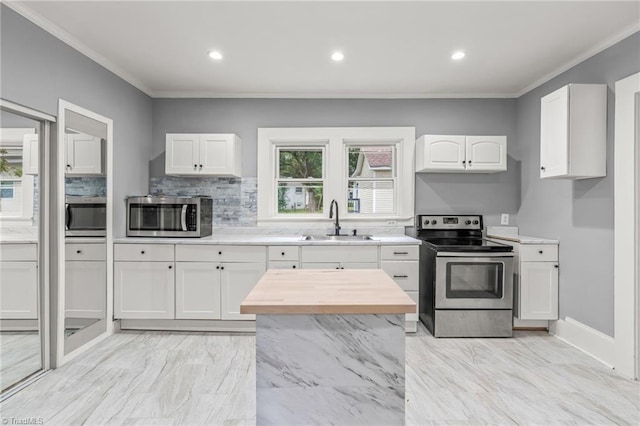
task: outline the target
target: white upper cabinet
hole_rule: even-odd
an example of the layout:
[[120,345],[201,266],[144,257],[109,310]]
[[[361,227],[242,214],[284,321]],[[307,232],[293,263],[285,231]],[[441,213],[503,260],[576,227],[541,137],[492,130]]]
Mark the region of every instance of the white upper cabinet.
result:
[[240,138],[233,134],[166,134],[166,150],[165,173],[169,175],[207,175],[230,176],[241,176],[241,165],[242,155]]
[[23,174],[32,175],[38,175],[38,170],[39,154],[38,143],[39,139],[37,134],[25,134],[23,138]]
[[606,176],[606,133],[607,101],[606,84],[569,84],[545,96],[541,100],[540,178],[567,178],[580,179]]
[[499,172],[507,169],[507,143],[506,136],[475,136],[453,135],[424,135],[416,141],[416,172]]
[[102,138],[84,134],[68,134],[66,137],[66,166],[65,170],[67,175],[103,175],[102,160]]

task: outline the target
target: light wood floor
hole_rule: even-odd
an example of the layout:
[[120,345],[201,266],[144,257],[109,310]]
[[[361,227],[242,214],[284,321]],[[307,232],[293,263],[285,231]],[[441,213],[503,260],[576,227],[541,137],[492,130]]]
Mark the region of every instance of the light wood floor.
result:
[[[111,337],[97,347],[4,402],[1,411],[1,418],[42,417],[45,425],[115,425],[120,424],[255,425],[255,396],[254,339],[252,335],[146,332],[124,332]],[[440,424],[640,424],[640,384],[620,377],[617,373],[544,332],[516,332],[513,339],[435,339],[421,327],[418,333],[407,337],[407,425]]]
[[31,374],[41,369],[41,361],[40,338],[38,331],[26,331],[8,332],[4,331],[0,333],[0,389],[5,389],[14,384],[20,381]]

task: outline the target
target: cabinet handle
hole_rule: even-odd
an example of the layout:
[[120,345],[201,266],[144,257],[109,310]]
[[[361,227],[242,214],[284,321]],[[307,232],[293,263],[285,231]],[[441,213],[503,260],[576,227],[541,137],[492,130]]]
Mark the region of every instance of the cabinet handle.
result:
[[468,162],[468,165],[471,165],[472,161],[470,159]]
[[293,265],[292,268],[295,269],[296,269],[296,265]]
[[464,159],[462,162],[463,165],[467,163],[466,162]]
[[281,252],[281,255],[284,256],[285,254],[285,252]]
[[547,169],[543,166],[542,165],[540,169],[542,170],[540,171],[544,171]]
[[217,268],[219,271],[220,267],[221,266],[216,266],[216,270]]
[[335,269],[340,269],[340,267],[336,267]]
[[199,166],[200,171],[201,169],[202,171],[203,166],[201,163]]
[[77,250],[76,252],[77,254],[81,254],[83,252],[81,250]]
[[221,266],[220,269],[223,270],[224,270],[224,266]]
[[222,255],[222,251],[219,251],[218,254],[221,255]]
[[67,169],[71,169],[71,165],[69,164],[67,164],[66,167]]
[[340,267],[341,270],[345,269],[343,268],[345,267]]
[[543,250],[539,250],[539,254],[543,254]]
[[194,165],[194,169],[197,169],[197,166],[199,165],[195,164]]
[[554,265],[555,268],[559,268],[559,265],[555,264],[557,265]]
[[142,249],[141,254],[143,254],[144,256],[145,252],[144,249],[143,251]]
[[408,278],[408,276],[406,275],[393,275],[394,278]]
[[393,252],[394,255],[407,255],[410,253],[406,252]]
[[172,265],[170,265],[169,264],[168,269],[172,269]]

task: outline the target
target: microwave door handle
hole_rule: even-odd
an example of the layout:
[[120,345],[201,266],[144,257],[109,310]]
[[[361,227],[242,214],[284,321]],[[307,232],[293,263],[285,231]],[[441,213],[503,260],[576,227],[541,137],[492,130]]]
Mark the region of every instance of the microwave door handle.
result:
[[65,215],[65,227],[67,231],[68,229],[69,231],[72,218],[71,208],[70,204],[66,204]]
[[182,207],[181,216],[181,223],[182,229],[183,231],[187,231],[187,228],[186,217],[188,205],[186,204],[185,203]]

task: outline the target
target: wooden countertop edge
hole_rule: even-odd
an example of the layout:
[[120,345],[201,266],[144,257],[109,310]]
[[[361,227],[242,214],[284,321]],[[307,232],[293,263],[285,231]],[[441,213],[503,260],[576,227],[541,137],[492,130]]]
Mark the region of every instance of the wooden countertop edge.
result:
[[284,305],[280,304],[276,305],[258,304],[241,304],[240,309],[240,314],[280,314],[284,315],[293,314],[387,314],[399,314],[416,313],[416,303],[406,304],[388,304],[384,305],[376,304],[365,304],[354,305],[319,305],[315,304],[303,305],[298,304],[294,305]]

